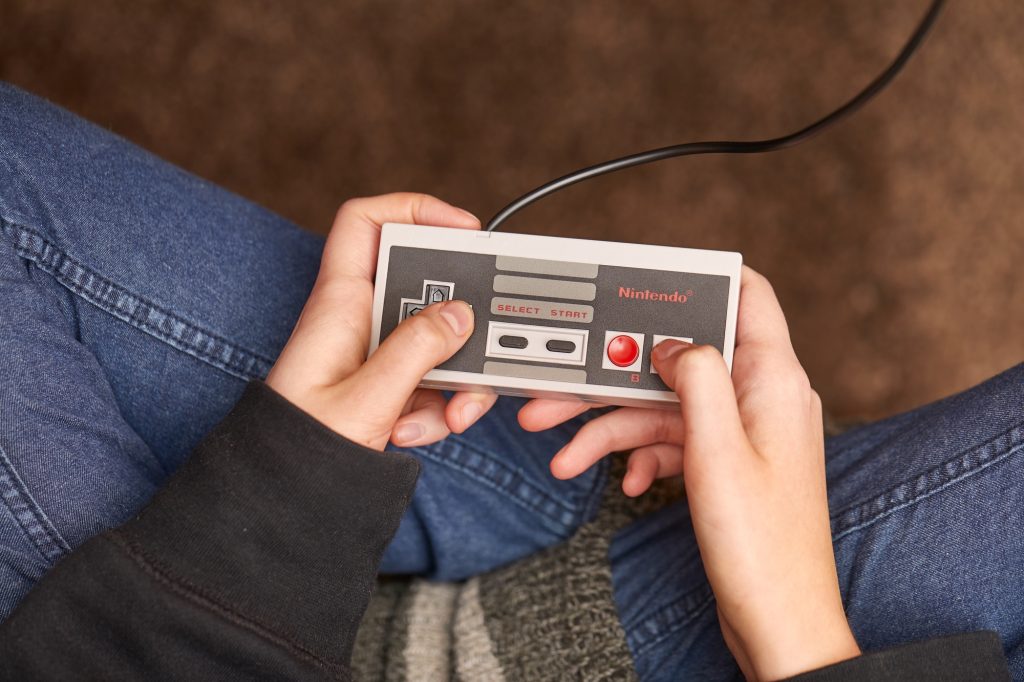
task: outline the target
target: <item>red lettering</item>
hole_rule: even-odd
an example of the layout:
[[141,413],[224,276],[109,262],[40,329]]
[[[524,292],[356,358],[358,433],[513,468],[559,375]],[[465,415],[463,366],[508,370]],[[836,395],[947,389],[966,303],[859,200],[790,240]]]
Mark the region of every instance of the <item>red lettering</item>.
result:
[[534,315],[539,314],[540,311],[539,307],[536,307],[506,304],[498,304],[496,307],[496,312],[503,312],[511,314],[526,315]]
[[693,292],[682,293],[678,290],[671,293],[653,291],[646,289],[642,290],[634,289],[630,287],[619,287],[618,292],[619,298],[625,298],[640,301],[648,301],[682,303],[686,303],[689,297]]

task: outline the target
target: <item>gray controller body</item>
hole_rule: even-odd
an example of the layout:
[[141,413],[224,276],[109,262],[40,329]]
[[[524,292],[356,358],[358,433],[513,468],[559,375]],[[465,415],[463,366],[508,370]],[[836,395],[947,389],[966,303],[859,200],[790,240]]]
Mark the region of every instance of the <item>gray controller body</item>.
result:
[[664,384],[650,363],[651,348],[667,337],[715,346],[732,368],[742,257],[738,253],[386,223],[382,230],[374,299],[370,353],[406,318],[433,303],[455,298],[471,304],[475,314],[475,329],[467,343],[450,359],[426,375],[422,387],[493,392],[508,395],[563,398],[569,396],[604,404],[634,406],[671,406],[679,400]]

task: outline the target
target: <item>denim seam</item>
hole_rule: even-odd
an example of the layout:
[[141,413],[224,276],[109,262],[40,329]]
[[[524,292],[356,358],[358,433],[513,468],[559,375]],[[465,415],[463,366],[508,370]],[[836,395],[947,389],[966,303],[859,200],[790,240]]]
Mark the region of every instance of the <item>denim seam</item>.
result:
[[[416,454],[460,472],[506,496],[520,506],[540,514],[553,525],[555,532],[565,534],[575,530],[582,505],[572,506],[542,490],[517,471],[506,466],[497,458],[471,445],[466,440],[450,437],[438,447],[412,449]],[[486,465],[473,464],[470,459],[475,456],[484,461]],[[589,510],[589,504],[584,504],[581,511]],[[499,471],[489,473],[488,467]],[[589,494],[593,495],[593,485]]]
[[4,450],[0,446],[0,466],[4,470],[0,474],[0,498],[12,516],[17,522],[24,533],[47,564],[51,566],[66,553],[70,551],[70,546],[53,525],[27,487]]
[[[636,660],[652,648],[699,617],[714,600],[714,594],[706,584],[697,597],[691,591],[640,620],[636,626],[627,628],[632,632],[626,636]],[[650,638],[639,632],[651,632],[656,634]]]
[[863,529],[896,512],[943,491],[1000,462],[1024,450],[1024,427],[1018,425],[982,444],[974,447],[864,503],[836,515],[833,520],[834,528],[833,543],[859,530]]
[[15,241],[15,251],[21,257],[25,258],[53,277],[62,285],[89,303],[170,346],[237,378],[248,380],[265,375],[273,363],[270,359],[250,350],[245,349],[217,334],[209,331],[132,292],[79,262],[32,229],[0,217],[0,225]]

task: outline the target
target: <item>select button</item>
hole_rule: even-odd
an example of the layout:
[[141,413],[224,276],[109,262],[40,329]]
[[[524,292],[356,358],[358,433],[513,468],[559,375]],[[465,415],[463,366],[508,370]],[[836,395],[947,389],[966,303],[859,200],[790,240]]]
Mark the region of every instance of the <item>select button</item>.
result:
[[506,335],[501,335],[498,340],[499,345],[506,348],[523,349],[527,347],[528,343],[528,339],[522,336]]

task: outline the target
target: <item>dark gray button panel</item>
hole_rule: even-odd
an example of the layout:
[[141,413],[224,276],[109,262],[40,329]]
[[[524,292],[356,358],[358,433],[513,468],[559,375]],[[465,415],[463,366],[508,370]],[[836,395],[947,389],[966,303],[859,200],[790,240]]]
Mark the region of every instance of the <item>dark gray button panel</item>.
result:
[[[563,267],[564,263],[533,257],[524,258],[500,256],[394,245],[390,249],[380,338],[385,338],[405,316],[415,314],[435,298],[464,300],[473,307],[476,329],[462,349],[438,369],[481,374],[485,362],[496,362],[491,371],[512,373],[508,365],[539,366],[586,371],[586,383],[617,388],[667,390],[649,362],[655,335],[694,339],[694,343],[711,345],[724,350],[731,277],[726,275],[663,271],[601,264],[596,273],[592,269]],[[636,333],[641,351],[638,361],[629,367],[606,366],[608,334],[620,335],[626,332]],[[512,348],[498,341],[506,336],[526,338],[526,347]],[[576,345],[574,351],[567,352],[570,346],[548,341],[567,341]],[[554,373],[565,377],[581,375]]]

